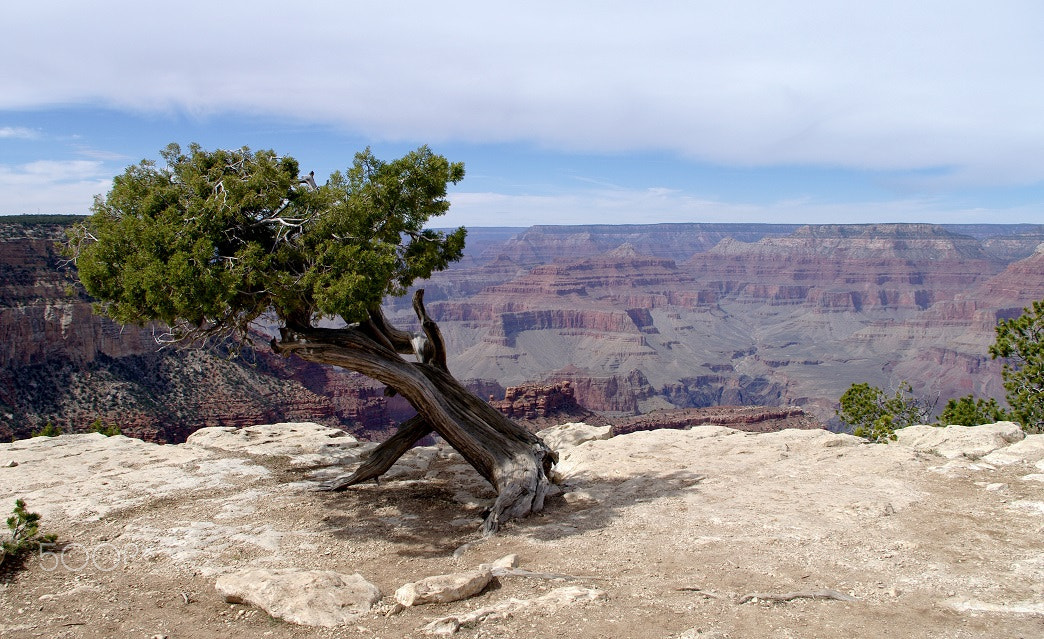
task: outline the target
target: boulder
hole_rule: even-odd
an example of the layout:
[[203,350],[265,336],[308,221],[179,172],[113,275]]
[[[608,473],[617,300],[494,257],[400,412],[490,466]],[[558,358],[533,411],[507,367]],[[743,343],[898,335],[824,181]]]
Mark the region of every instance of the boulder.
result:
[[996,450],[981,459],[986,462],[998,466],[1020,463],[1035,464],[1039,465],[1044,459],[1044,434],[1027,435],[1024,439],[1004,448]]
[[333,571],[285,569],[254,569],[221,576],[214,585],[228,603],[245,603],[261,608],[270,615],[293,623],[311,626],[334,627],[351,623],[367,612],[382,596],[380,590],[358,574],[347,575]]
[[416,582],[406,584],[398,589],[395,594],[396,601],[400,604],[407,607],[432,603],[444,603],[456,601],[476,595],[486,588],[494,577],[490,566],[483,565],[473,571],[428,577]]
[[976,426],[967,426],[953,425],[942,427],[919,425],[908,427],[896,431],[899,443],[912,448],[917,451],[933,453],[948,459],[966,458],[975,460],[1024,439],[1025,435],[1019,425],[1009,422]]

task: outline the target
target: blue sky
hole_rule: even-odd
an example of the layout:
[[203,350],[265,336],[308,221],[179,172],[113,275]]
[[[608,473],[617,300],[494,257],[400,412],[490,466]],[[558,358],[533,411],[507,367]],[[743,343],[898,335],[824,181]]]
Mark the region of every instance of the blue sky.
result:
[[532,2],[505,7],[487,2],[126,2],[71,3],[42,0],[5,7],[0,56],[0,213],[87,213],[94,194],[106,193],[113,175],[174,141],[216,147],[274,148],[322,176],[348,165],[354,152],[368,146],[388,159],[423,144],[467,166],[467,178],[453,190],[451,211],[437,225],[523,226],[548,223],[721,222],[857,223],[886,221],[1044,223],[1044,4],[1037,2],[917,2],[763,1]]

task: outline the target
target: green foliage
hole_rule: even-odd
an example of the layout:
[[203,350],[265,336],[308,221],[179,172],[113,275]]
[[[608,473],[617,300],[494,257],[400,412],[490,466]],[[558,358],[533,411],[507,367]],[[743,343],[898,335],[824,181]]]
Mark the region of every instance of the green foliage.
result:
[[108,437],[122,434],[121,429],[115,424],[104,424],[101,418],[96,418],[90,425],[88,428],[88,432],[99,433]]
[[949,400],[940,415],[937,423],[942,426],[949,425],[956,425],[973,426],[1011,420],[1011,416],[1008,412],[1001,408],[995,399],[984,400],[970,395],[961,398]]
[[30,552],[39,548],[41,544],[52,544],[57,538],[53,535],[43,535],[39,533],[39,526],[40,514],[28,512],[24,500],[17,499],[12,516],[7,519],[7,525],[9,532],[6,539],[0,540],[0,564],[7,562],[15,563],[23,558]]
[[1014,418],[1022,424],[1023,428],[1032,432],[1044,432],[1044,300],[1035,302],[1017,318],[1000,321],[996,327],[997,341],[989,348],[992,358],[1002,358],[1006,360],[1002,373],[1007,402],[1011,407]]
[[26,214],[24,215],[10,215],[0,216],[0,226],[7,225],[20,225],[25,226],[48,225],[59,225],[66,226],[73,223],[83,221],[84,215],[65,215],[57,214],[53,215],[45,214]]
[[157,320],[173,328],[171,338],[201,338],[214,335],[245,337],[250,322],[270,309],[286,324],[307,325],[318,316],[340,316],[348,322],[364,320],[386,295],[401,295],[417,278],[425,278],[462,257],[465,229],[447,233],[424,228],[429,220],[448,211],[447,186],[464,178],[463,164],[451,162],[423,147],[389,163],[377,159],[368,149],[357,155],[345,174],[336,171],[325,184],[313,187],[299,177],[297,160],[268,151],[232,150],[207,151],[193,144],[186,155],[173,143],[162,152],[163,166],[145,160],[116,177],[106,198],[97,198],[90,217],[71,231],[64,253],[75,261],[82,283],[110,317],[122,323],[143,324]]
[[896,439],[895,430],[923,422],[931,411],[931,406],[918,401],[912,395],[912,388],[908,382],[901,382],[892,396],[888,396],[883,390],[865,383],[854,384],[841,396],[836,414],[843,423],[853,428],[853,434],[881,443]]
[[41,429],[36,431],[31,434],[31,437],[53,437],[62,435],[64,431],[59,427],[55,426],[49,419]]

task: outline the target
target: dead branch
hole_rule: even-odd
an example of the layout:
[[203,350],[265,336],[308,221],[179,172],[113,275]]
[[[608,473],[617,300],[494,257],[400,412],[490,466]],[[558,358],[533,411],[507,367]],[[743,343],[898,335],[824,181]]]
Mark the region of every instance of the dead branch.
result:
[[430,362],[434,366],[443,371],[448,371],[446,348],[445,342],[437,323],[429,317],[423,303],[424,289],[418,289],[413,298],[413,307],[422,324],[422,328],[426,337],[426,341],[414,340],[414,347],[419,358],[426,363]]
[[779,594],[773,593],[750,593],[740,598],[737,603],[741,605],[755,600],[760,601],[783,602],[801,598],[810,599],[826,599],[849,602],[858,600],[854,597],[832,589],[825,589],[814,591],[799,591]]

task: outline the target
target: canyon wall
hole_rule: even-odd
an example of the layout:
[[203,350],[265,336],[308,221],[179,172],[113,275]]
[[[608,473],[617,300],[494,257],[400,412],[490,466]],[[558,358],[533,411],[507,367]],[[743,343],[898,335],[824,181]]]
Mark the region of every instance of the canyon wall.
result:
[[179,442],[199,428],[209,426],[237,426],[276,421],[314,421],[342,427],[363,437],[380,438],[413,412],[403,400],[386,400],[382,387],[359,375],[278,357],[262,348],[244,359],[230,360],[223,351],[168,347],[161,349],[151,327],[120,326],[92,311],[92,303],[55,245],[64,237],[65,224],[23,223],[17,218],[0,218],[0,440],[26,437],[49,423],[65,431],[82,431],[96,423],[117,425],[124,433],[152,441]]
[[[864,381],[886,388],[908,380],[918,393],[944,400],[969,393],[1003,398],[998,364],[987,356],[998,318],[1017,316],[1023,307],[1044,294],[1044,226],[822,225],[815,226],[682,224],[474,230],[463,261],[423,283],[429,310],[448,339],[451,371],[474,391],[520,419],[557,419],[558,400],[530,389],[569,386],[572,405],[561,414],[595,411],[611,421],[656,411],[730,405],[800,408],[811,420],[830,421],[836,400],[850,384]],[[230,360],[219,351],[158,349],[151,328],[122,327],[92,313],[90,301],[54,247],[66,224],[24,224],[8,217],[0,226],[0,438],[22,437],[50,422],[71,431],[100,420],[152,440],[179,441],[198,427],[305,419],[339,426],[369,439],[381,438],[413,412],[400,398],[386,398],[381,386],[356,374],[256,352],[250,361]],[[406,298],[387,301],[388,314],[397,325],[416,326]]]
[[[657,409],[739,404],[800,407],[823,422],[833,419],[836,400],[850,384],[864,381],[886,388],[908,380],[918,392],[941,401],[971,393],[1003,399],[999,364],[987,356],[998,318],[1015,316],[1033,300],[1044,299],[1044,258],[1037,248],[1044,240],[1044,226],[969,226],[963,234],[944,226],[921,224],[769,226],[741,235],[736,226],[714,230],[712,225],[652,225],[643,239],[634,227],[589,227],[533,227],[503,245],[500,255],[487,248],[482,265],[436,276],[422,286],[439,288],[444,278],[469,281],[473,295],[436,302],[428,308],[459,349],[452,349],[451,368],[464,377],[495,380],[504,385],[569,378],[583,407],[613,415],[631,415]],[[644,389],[621,381],[638,375],[644,380]]]

